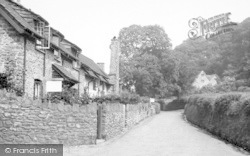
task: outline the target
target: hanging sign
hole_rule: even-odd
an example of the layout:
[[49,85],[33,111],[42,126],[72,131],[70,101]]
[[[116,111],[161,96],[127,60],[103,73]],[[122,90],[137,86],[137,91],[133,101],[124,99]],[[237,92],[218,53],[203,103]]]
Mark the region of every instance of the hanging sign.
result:
[[62,92],[62,81],[47,81],[46,84],[46,92]]

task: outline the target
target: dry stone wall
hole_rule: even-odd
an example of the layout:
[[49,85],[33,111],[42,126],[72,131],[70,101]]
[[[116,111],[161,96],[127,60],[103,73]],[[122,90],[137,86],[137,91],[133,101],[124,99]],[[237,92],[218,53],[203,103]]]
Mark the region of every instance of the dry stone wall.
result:
[[5,98],[1,98],[0,105],[0,143],[9,144],[15,144],[24,143],[28,144],[32,143],[37,144],[57,144],[72,145],[93,144],[95,143],[97,131],[96,126],[97,128],[96,104],[94,103],[87,105],[82,106],[76,105],[71,106],[62,104],[47,104],[29,100],[27,99],[19,98],[16,100],[9,100]]
[[98,106],[100,104],[102,109],[101,128],[101,137],[106,140],[113,138],[128,130],[146,118],[160,112],[160,105],[157,103],[148,104],[150,103],[128,104],[126,105],[118,103],[103,103],[101,104],[91,103],[87,105],[77,105],[79,104],[68,105],[61,103],[56,104],[52,103],[42,103],[38,101],[31,100],[26,97],[21,97],[13,96],[13,94],[0,90],[0,144],[61,144],[73,146],[73,145],[94,144],[96,143],[97,136],[98,112],[97,114]]
[[103,108],[102,129],[103,138],[107,140],[121,134],[126,131],[133,127],[140,122],[146,118],[154,115],[160,113],[160,104],[156,103],[152,103],[152,104],[148,103],[130,104],[126,104],[126,105],[118,103],[111,103],[107,104],[103,104]]

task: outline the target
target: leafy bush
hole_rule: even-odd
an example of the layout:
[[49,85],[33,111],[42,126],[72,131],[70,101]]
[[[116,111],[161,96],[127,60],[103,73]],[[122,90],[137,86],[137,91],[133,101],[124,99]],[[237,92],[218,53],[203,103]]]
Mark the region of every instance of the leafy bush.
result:
[[85,93],[81,95],[80,100],[82,105],[87,104],[89,104],[91,100],[90,96],[86,93]]
[[122,93],[121,91],[120,98],[120,102],[126,104],[135,104],[140,102],[141,100],[139,95],[135,93],[131,93],[127,91],[123,91]]
[[90,103],[91,100],[88,94],[82,94],[79,98],[78,91],[76,89],[70,88],[65,87],[61,93],[49,93],[47,99],[48,100],[52,102],[53,103],[60,103],[61,101],[67,104],[73,105],[74,104],[84,105]]
[[145,96],[141,96],[143,97],[140,97],[140,101],[144,103],[149,103],[150,102],[150,98]]
[[250,87],[244,86],[240,86],[238,89],[238,91],[245,92],[250,92]]
[[117,102],[125,104],[135,104],[140,102],[140,100],[141,100],[139,95],[134,93],[130,93],[126,91],[123,92],[122,91],[120,95],[114,94],[109,94],[98,97],[96,97],[92,100],[99,103],[108,102],[115,103]]
[[187,120],[197,125],[226,140],[234,144],[250,151],[250,128],[249,124],[250,118],[249,114],[250,110],[250,93],[234,92],[229,93],[213,94],[206,94],[194,95],[190,97],[185,108],[185,113]]

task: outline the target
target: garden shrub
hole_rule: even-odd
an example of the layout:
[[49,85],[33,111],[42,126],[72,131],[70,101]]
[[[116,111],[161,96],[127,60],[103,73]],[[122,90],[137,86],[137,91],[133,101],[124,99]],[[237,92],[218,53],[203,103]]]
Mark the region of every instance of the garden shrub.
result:
[[200,94],[194,95],[189,98],[185,107],[184,113],[188,121],[189,121],[195,124],[228,141],[234,144],[242,147],[245,149],[250,150],[250,93],[230,92],[232,93],[214,94]]
[[144,103],[149,103],[150,102],[150,98],[145,96],[141,96],[143,97],[140,97],[140,101]]
[[50,93],[49,92],[47,96],[47,100],[48,100],[53,103],[56,103],[65,102],[63,103],[71,105],[76,104],[82,105],[89,104],[91,100],[91,99],[88,94],[82,94],[79,98],[78,91],[76,89],[70,88],[65,87],[62,92]]

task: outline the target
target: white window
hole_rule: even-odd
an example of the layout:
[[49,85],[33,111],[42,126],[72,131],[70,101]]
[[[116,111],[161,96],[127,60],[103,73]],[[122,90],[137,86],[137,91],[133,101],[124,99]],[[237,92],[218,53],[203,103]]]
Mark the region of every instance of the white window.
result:
[[42,96],[42,82],[40,80],[36,79],[35,78],[34,85],[34,99],[40,99]]
[[77,68],[75,69],[79,68],[79,63],[75,61],[73,61],[73,68]]
[[59,51],[58,51],[54,49],[54,56],[59,57],[60,57],[60,55]]
[[35,21],[35,29],[39,35],[40,34],[42,37],[44,34],[45,23],[40,21]]

